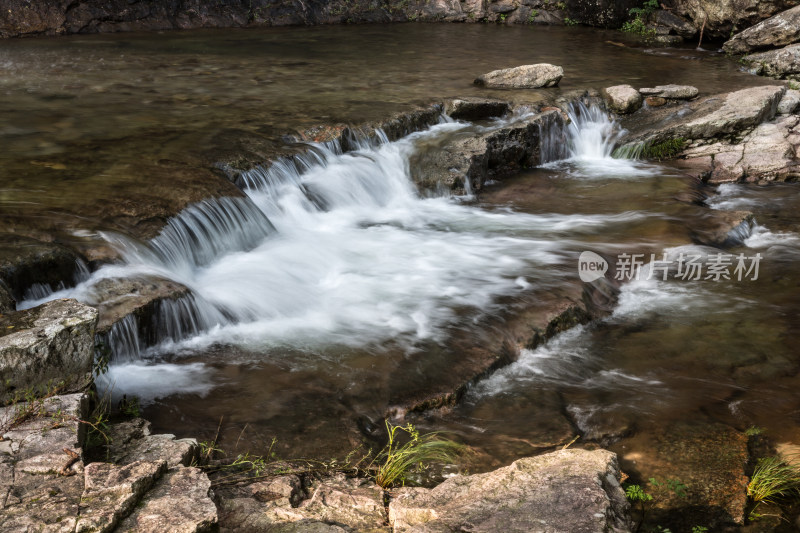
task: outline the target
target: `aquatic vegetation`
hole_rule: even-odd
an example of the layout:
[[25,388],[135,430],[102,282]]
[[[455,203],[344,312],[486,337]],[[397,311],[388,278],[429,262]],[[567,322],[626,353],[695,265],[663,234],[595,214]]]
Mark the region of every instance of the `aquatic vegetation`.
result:
[[750,514],[751,520],[760,516],[755,511],[761,503],[776,504],[783,500],[800,497],[800,467],[790,463],[780,457],[775,456],[759,459],[747,488],[747,495],[755,503]]

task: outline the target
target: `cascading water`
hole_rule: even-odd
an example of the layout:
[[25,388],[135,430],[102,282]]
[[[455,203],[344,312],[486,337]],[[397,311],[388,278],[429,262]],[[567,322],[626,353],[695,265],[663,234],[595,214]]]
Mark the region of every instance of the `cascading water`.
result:
[[[563,260],[558,241],[603,224],[623,224],[640,216],[637,212],[608,215],[539,215],[485,210],[457,203],[448,197],[421,197],[410,177],[409,156],[428,139],[475,128],[469,124],[448,121],[392,143],[383,138],[362,143],[357,150],[344,153],[336,143],[313,145],[306,155],[242,173],[238,180],[248,197],[211,200],[192,205],[170,221],[157,237],[144,246],[118,236],[108,236],[125,258],[125,264],[101,268],[92,278],[157,275],[186,285],[193,294],[186,298],[162,301],[151,326],[121,321],[107,337],[120,362],[186,349],[200,350],[217,343],[234,344],[250,349],[280,345],[312,347],[381,345],[390,342],[411,349],[419,340],[441,341],[464,317],[492,311],[498,297],[547,286],[564,274],[548,266]],[[598,153],[596,143],[612,143],[611,124],[601,112],[583,107],[568,131],[573,158],[586,157],[609,159],[607,146]],[[81,297],[94,280],[57,295]],[[585,129],[602,133],[583,140]],[[147,342],[134,336],[149,331]],[[535,271],[535,279],[524,276]],[[490,128],[507,124],[499,121]]]

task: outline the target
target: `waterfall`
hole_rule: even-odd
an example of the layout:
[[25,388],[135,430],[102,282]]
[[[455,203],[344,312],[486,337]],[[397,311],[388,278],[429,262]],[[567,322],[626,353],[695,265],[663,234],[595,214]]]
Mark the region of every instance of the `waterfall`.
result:
[[[141,276],[164,277],[189,287],[189,296],[159,301],[149,322],[129,316],[111,328],[107,340],[117,362],[156,358],[187,348],[197,350],[215,344],[232,344],[258,350],[265,346],[289,346],[323,350],[331,346],[384,346],[389,342],[411,350],[421,341],[442,341],[468,317],[494,312],[499,298],[546,286],[564,274],[547,266],[561,261],[560,242],[581,231],[594,231],[598,225],[621,223],[639,214],[603,215],[522,214],[508,210],[491,211],[464,204],[446,196],[422,198],[411,178],[409,158],[418,150],[437,149],[436,138],[470,132],[471,124],[444,122],[391,143],[380,133],[364,140],[347,139],[349,151],[343,151],[339,142],[312,144],[306,153],[241,173],[237,180],[247,197],[214,199],[193,204],[168,222],[158,236],[142,244],[113,234],[107,236],[123,257],[123,264],[104,266],[75,291],[62,291],[59,296],[80,298],[95,279]],[[573,146],[589,146],[575,141],[604,117],[587,108],[575,116],[570,130],[552,137],[568,135]],[[498,121],[488,128],[506,127],[508,122]],[[599,136],[611,144],[611,135]]]

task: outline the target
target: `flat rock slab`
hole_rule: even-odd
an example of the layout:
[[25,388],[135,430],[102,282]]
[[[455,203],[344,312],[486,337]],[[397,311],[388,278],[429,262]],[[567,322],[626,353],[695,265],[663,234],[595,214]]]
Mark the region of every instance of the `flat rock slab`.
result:
[[651,96],[656,96],[668,99],[687,100],[696,97],[699,93],[698,89],[694,86],[669,84],[670,85],[662,85],[651,88],[642,88],[638,90],[642,95]]
[[527,65],[492,71],[477,78],[474,82],[477,85],[485,86],[489,88],[520,89],[527,89],[557,86],[564,74],[562,67],[544,63]]
[[[339,474],[334,476],[315,479],[305,490],[299,477],[292,475],[282,476],[259,482],[231,487],[220,487],[216,492],[220,510],[220,531],[284,532],[305,531],[376,531],[384,528],[386,517],[383,501],[383,491],[372,481],[359,478],[350,478]],[[343,529],[329,529],[333,524]]]
[[123,466],[118,466],[105,463],[94,463],[87,465],[85,469],[84,492],[81,498],[80,516],[77,523],[76,532],[103,532],[112,531],[122,518],[128,515],[166,469],[166,463],[162,461],[154,462],[139,461]]
[[730,54],[743,54],[759,50],[784,46],[800,41],[800,6],[796,6],[769,18],[735,35],[723,44],[723,50]]
[[678,167],[688,170],[692,174],[711,183],[719,183],[745,181],[753,182],[794,180],[800,177],[800,130],[800,118],[795,115],[784,115],[773,121],[761,124],[739,142],[722,141],[691,147],[683,152],[682,159],[675,162]]
[[510,111],[510,104],[504,101],[475,98],[459,98],[450,100],[445,103],[445,113],[455,120],[475,121],[501,117]]
[[518,460],[508,466],[488,473],[453,477],[433,489],[405,488],[394,491],[389,507],[389,520],[395,532],[449,532],[454,531],[523,533],[630,532],[630,525],[627,518],[628,504],[619,482],[620,473],[615,454],[604,450],[569,449]]
[[800,80],[800,44],[794,44],[783,48],[749,55],[743,58],[743,62],[749,66],[754,74],[780,79]]
[[128,518],[124,519],[115,530],[121,532],[160,533],[168,531],[172,533],[203,533],[215,530],[217,522],[217,508],[209,496],[210,481],[205,473],[196,468],[182,467],[169,472],[161,478]]
[[12,400],[14,395],[31,389],[38,393],[49,392],[48,389],[56,388],[61,392],[75,392],[87,386],[90,382],[95,347],[94,338],[98,312],[94,309],[69,298],[49,302],[29,310],[17,312],[0,317],[0,383],[4,384],[0,392],[0,403]]

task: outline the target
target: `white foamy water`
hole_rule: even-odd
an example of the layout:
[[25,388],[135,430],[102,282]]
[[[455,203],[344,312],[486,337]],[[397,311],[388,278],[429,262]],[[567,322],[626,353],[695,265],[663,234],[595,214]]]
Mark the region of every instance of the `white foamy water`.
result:
[[181,364],[163,363],[153,364],[131,363],[110,365],[108,371],[95,379],[99,391],[106,391],[113,405],[117,404],[124,394],[130,398],[136,397],[144,406],[154,400],[178,392],[203,396],[209,392],[214,386],[210,370],[201,363]]
[[580,103],[571,105],[569,115],[570,121],[567,127],[566,135],[567,149],[564,158],[547,164],[546,167],[560,170],[568,177],[586,179],[632,178],[650,176],[664,173],[664,169],[655,165],[629,159],[617,158],[612,157],[616,142],[625,131],[615,121],[610,118],[607,112],[596,106],[588,107]]
[[747,247],[757,249],[770,248],[776,246],[788,247],[795,248],[800,247],[800,235],[793,232],[773,232],[764,226],[756,224],[751,234],[744,242]]
[[[159,236],[144,245],[116,235],[105,236],[125,257],[124,264],[106,266],[74,288],[61,291],[50,297],[70,297],[95,302],[93,286],[99,279],[156,275],[182,283],[191,289],[192,296],[160,306],[155,324],[145,325],[129,320],[114,327],[107,340],[118,357],[107,380],[119,381],[129,372],[145,373],[134,360],[178,351],[203,349],[215,343],[232,344],[255,350],[275,346],[291,346],[314,350],[332,345],[377,346],[390,341],[409,348],[422,339],[444,340],[450,327],[494,311],[499,297],[550,287],[567,275],[552,265],[566,264],[571,256],[566,247],[575,237],[646,216],[639,212],[599,215],[524,214],[506,210],[490,211],[467,205],[455,198],[422,196],[410,178],[409,159],[420,144],[433,137],[471,127],[467,124],[447,122],[395,142],[364,142],[358,151],[344,153],[334,144],[312,146],[309,155],[245,173],[239,179],[247,198],[211,200],[195,204],[170,221]],[[185,390],[187,382],[169,377],[173,367],[159,365],[169,379],[153,381],[151,395],[165,394],[169,390]],[[146,348],[134,333],[145,326],[156,332],[160,345]],[[602,135],[573,149],[579,151],[613,139]],[[135,377],[121,385],[147,388],[146,379]],[[608,160],[608,148],[593,156]]]

